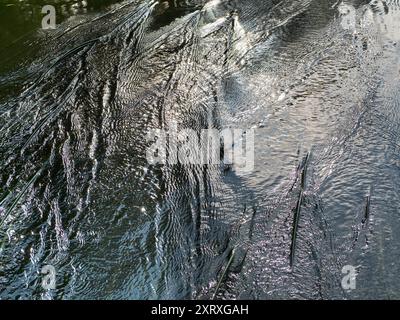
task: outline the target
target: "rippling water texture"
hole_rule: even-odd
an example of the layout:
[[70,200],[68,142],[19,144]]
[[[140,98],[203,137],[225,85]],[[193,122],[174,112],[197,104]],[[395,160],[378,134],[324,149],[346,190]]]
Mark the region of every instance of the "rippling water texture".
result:
[[[204,0],[58,1],[56,5],[58,26],[55,30],[40,30],[41,6],[55,1],[11,1],[0,4],[1,30],[0,77],[0,297],[4,299],[113,299],[240,298],[259,299],[302,298],[315,299],[400,298],[400,201],[399,197],[400,177],[400,1],[372,1],[262,0]],[[173,123],[200,131],[205,128],[255,128],[255,170],[244,174],[220,165],[149,165],[146,160],[147,134],[151,128],[169,128]],[[342,269],[346,264],[357,267],[357,289],[349,292],[341,289]],[[56,290],[44,290],[41,284],[44,265],[56,267]],[[348,29],[343,23],[354,13],[356,24]]]

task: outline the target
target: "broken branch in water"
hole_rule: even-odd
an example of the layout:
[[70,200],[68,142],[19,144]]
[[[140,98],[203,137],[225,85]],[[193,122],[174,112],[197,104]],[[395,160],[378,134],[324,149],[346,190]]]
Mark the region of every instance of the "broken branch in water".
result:
[[297,234],[302,203],[303,201],[303,195],[306,185],[306,180],[307,170],[309,159],[310,153],[308,152],[303,162],[301,169],[301,176],[300,191],[296,206],[294,213],[293,224],[292,234],[292,238],[290,250],[290,266],[293,267],[293,262],[294,264],[296,246]]
[[226,266],[219,280],[216,288],[214,293],[212,297],[212,300],[214,300],[219,290],[226,275],[229,269],[229,268],[233,261],[235,254],[235,249],[237,248],[233,248],[231,252],[230,257]]

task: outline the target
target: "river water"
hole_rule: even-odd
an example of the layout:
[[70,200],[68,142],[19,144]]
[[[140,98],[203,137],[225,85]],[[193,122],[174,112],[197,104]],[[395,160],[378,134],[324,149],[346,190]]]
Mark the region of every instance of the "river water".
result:
[[[35,1],[3,0],[0,5],[0,269],[0,299],[384,299],[400,299],[400,201],[399,197],[400,177],[400,2],[396,0],[350,1],[322,0],[225,0]],[[244,172],[225,165],[150,164],[146,156],[150,141],[145,139],[150,129],[169,129],[174,125],[195,130],[235,128],[254,131],[254,169]],[[49,4],[56,6],[56,29],[41,30],[42,6]],[[55,271],[55,288],[48,288],[43,281],[49,266]],[[349,289],[343,281],[347,270],[357,270]]]

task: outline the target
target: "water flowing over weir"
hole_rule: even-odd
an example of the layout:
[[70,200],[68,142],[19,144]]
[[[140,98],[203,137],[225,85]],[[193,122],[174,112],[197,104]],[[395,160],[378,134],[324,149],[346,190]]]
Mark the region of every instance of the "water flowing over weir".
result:
[[[17,55],[0,52],[0,181],[0,298],[107,299],[154,299],[239,298],[262,299],[293,298],[325,299],[340,298],[400,298],[398,254],[400,245],[399,169],[400,123],[400,1],[357,1],[275,0],[172,0],[168,1],[132,0],[116,3],[102,12],[68,18],[51,31],[39,31]],[[196,130],[234,128],[255,130],[255,169],[243,174],[222,165],[149,165],[145,155],[151,143],[145,139],[150,129],[168,129],[176,123],[180,129],[189,128]],[[357,290],[346,291],[341,287],[342,268],[347,265],[357,267]],[[56,290],[43,290],[41,269],[46,265],[54,266],[57,277]]]

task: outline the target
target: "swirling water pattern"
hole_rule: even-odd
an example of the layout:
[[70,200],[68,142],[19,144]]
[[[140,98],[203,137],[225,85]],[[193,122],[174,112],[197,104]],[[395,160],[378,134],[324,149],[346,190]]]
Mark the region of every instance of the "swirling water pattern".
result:
[[[33,36],[16,41],[1,57],[3,61],[0,77],[0,216],[1,225],[0,297],[7,299],[149,299],[244,298],[259,299],[298,298],[320,299],[345,298],[399,298],[399,212],[397,187],[400,183],[398,155],[399,138],[400,4],[397,0],[347,1],[347,8],[353,8],[356,20],[353,28],[344,28],[342,23],[349,12],[338,1],[292,0],[209,0],[130,0],[109,2],[101,9],[91,10],[89,1],[63,1],[64,17],[54,31],[36,30]],[[255,169],[248,173],[240,173],[220,165],[149,165],[146,159],[148,130],[155,128],[169,129],[176,122],[180,128],[202,129],[255,128]],[[341,288],[342,268],[345,264],[357,266],[357,290],[347,292]],[[41,284],[43,265],[53,265],[58,273],[56,290],[44,290]]]

